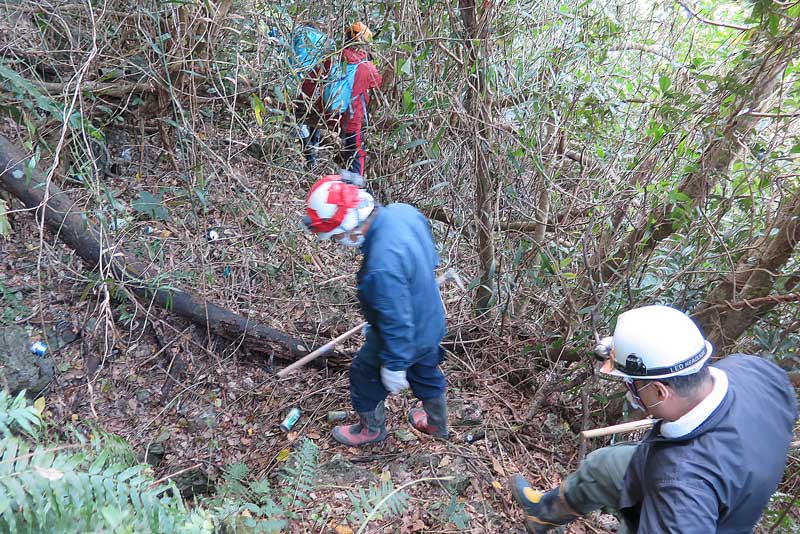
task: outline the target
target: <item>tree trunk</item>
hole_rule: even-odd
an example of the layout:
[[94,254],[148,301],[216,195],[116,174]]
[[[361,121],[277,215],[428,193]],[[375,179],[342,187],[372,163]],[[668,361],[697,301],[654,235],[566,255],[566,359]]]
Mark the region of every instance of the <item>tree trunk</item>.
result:
[[468,76],[466,108],[472,121],[468,128],[473,132],[473,154],[475,166],[475,211],[480,269],[480,282],[477,289],[475,304],[476,312],[481,313],[487,311],[494,301],[495,291],[496,258],[494,242],[496,190],[495,182],[489,168],[488,155],[491,145],[490,141],[491,131],[486,125],[492,124],[490,96],[485,86],[485,73],[483,65],[486,53],[486,43],[478,22],[478,15],[474,0],[459,0],[459,8],[465,30],[464,46],[467,53],[466,72]]
[[726,304],[730,301],[748,301],[768,296],[773,290],[778,274],[787,263],[800,242],[800,189],[784,198],[773,226],[765,230],[765,235],[753,253],[740,260],[729,277],[710,292],[707,301],[697,309],[694,317],[703,330],[706,336],[719,351],[726,353],[739,336],[752,326],[763,314],[785,300],[779,297],[768,299],[757,304],[747,303],[740,305]]
[[731,108],[727,119],[719,132],[715,133],[698,160],[695,170],[686,175],[677,190],[689,199],[681,207],[669,202],[662,203],[645,216],[638,225],[623,241],[613,254],[608,257],[595,256],[589,264],[598,267],[594,274],[597,281],[606,282],[619,273],[622,265],[637,251],[643,256],[648,254],[663,240],[674,232],[682,210],[695,210],[704,202],[707,194],[715,185],[720,176],[727,170],[741,146],[759,119],[748,112],[757,110],[774,92],[783,72],[794,58],[799,40],[800,20],[784,38],[775,42],[765,54],[759,66],[745,84],[753,89],[745,96],[740,96]]
[[120,283],[144,300],[151,300],[163,308],[182,316],[220,336],[230,339],[243,339],[243,345],[253,350],[270,353],[281,359],[295,360],[309,352],[305,343],[299,339],[231,312],[186,291],[159,289],[157,283],[144,278],[147,265],[115,246],[110,246],[102,232],[88,223],[80,213],[75,210],[76,203],[37,170],[26,165],[29,159],[24,153],[0,135],[0,185],[24,203],[27,208],[35,210],[36,219],[41,221],[43,205],[45,221],[50,230],[89,264],[97,267],[105,276],[106,270]]

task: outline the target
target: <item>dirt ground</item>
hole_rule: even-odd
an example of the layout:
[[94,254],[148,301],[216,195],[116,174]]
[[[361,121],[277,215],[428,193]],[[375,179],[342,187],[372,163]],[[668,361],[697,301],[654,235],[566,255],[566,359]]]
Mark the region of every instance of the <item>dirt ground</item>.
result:
[[[425,478],[455,478],[410,484],[411,508],[402,518],[383,522],[388,531],[454,532],[459,530],[438,512],[454,492],[470,518],[468,530],[478,532],[520,532],[521,511],[513,504],[506,480],[511,473],[522,472],[539,488],[553,487],[579,461],[574,419],[581,418],[576,395],[562,392],[545,398],[533,423],[521,429],[515,424],[526,414],[541,375],[520,354],[520,342],[475,335],[467,301],[455,287],[444,290],[453,348],[444,365],[451,404],[452,440],[445,444],[410,431],[404,414],[417,402],[409,393],[388,399],[390,435],[384,443],[364,450],[342,447],[331,439],[327,412],[349,409],[347,363],[358,347],[359,337],[339,348],[339,356],[278,381],[273,373],[287,363],[280,355],[252,354],[239,343],[216,338],[168,312],[125,297],[113,284],[103,284],[48,230],[42,235],[29,212],[12,212],[12,236],[0,242],[0,264],[4,293],[14,305],[13,322],[29,329],[32,340],[64,319],[79,337],[61,348],[58,336],[49,339],[57,374],[45,394],[47,415],[56,430],[73,426],[87,433],[103,431],[119,435],[155,464],[156,477],[171,477],[199,493],[208,492],[229,463],[247,463],[254,478],[274,476],[288,450],[305,437],[319,445],[321,468],[331,470],[316,496],[329,504],[331,526],[345,524],[350,505],[344,490],[389,476],[397,486]],[[153,262],[154,270],[179,287],[190,287],[214,302],[319,345],[360,321],[353,287],[357,255],[316,243],[297,226],[304,190],[314,177],[297,170],[285,184],[275,174],[264,180],[262,163],[244,155],[230,169],[216,169],[206,211],[187,216],[190,203],[180,191],[182,184],[153,137],[133,147],[129,135],[127,144],[109,145],[109,156],[118,166],[98,180],[99,190],[110,191],[121,204],[132,204],[140,191],[161,191],[171,217],[153,222],[127,208],[120,212],[128,221],[111,240]],[[76,180],[54,179],[84,207],[90,221],[97,222],[96,201]],[[572,524],[568,532],[607,532],[614,518],[598,515]],[[277,426],[292,406],[302,409],[300,421],[288,434]],[[224,238],[213,243],[204,238],[206,227],[228,228]],[[301,513],[292,530],[307,531],[312,525]],[[471,444],[464,438],[485,428],[486,438]],[[442,258],[444,264],[457,264],[452,247]],[[19,131],[7,127],[5,132],[12,140]]]

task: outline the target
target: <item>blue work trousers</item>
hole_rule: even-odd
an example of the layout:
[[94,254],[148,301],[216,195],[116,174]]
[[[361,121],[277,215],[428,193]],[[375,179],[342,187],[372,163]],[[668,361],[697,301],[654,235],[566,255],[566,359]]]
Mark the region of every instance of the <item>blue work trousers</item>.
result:
[[[350,371],[350,390],[351,400],[354,410],[360,413],[373,411],[379,403],[384,401],[388,393],[381,380],[380,374],[381,362],[379,355],[380,351],[380,342],[373,340],[379,336],[371,328],[367,335],[367,341],[361,348],[351,364]],[[429,350],[422,351],[407,370],[407,379],[415,396],[422,401],[433,399],[444,395],[446,388],[446,379],[439,367],[443,354],[441,347],[437,346]]]

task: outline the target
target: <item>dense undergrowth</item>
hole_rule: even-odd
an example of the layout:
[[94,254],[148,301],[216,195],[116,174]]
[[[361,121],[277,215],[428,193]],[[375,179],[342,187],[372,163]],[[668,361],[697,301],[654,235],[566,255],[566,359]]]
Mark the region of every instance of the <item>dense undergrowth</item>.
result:
[[[592,444],[580,444],[574,432],[627,418],[620,393],[591,377],[587,355],[597,336],[610,332],[617,312],[644,303],[669,303],[695,314],[716,346],[718,357],[737,350],[763,355],[798,376],[797,221],[798,205],[798,4],[760,0],[750,3],[702,2],[433,2],[410,2],[207,2],[9,3],[0,8],[0,130],[75,200],[75,209],[102,231],[104,247],[122,247],[146,262],[152,287],[190,289],[234,312],[320,344],[360,321],[351,283],[359,258],[316,243],[301,231],[302,197],[318,175],[304,169],[291,105],[297,82],[265,33],[314,19],[334,36],[349,20],[364,19],[377,33],[372,56],[387,82],[377,95],[367,138],[369,187],[382,202],[411,202],[430,216],[444,265],[457,267],[470,285],[466,295],[448,287],[448,373],[453,397],[481,405],[484,442],[440,448],[427,443],[408,445],[393,437],[366,464],[385,480],[315,489],[301,466],[327,462],[337,451],[326,437],[325,410],[347,408],[344,362],[335,360],[288,383],[273,380],[283,354],[254,354],[239,342],[215,338],[147,302],[138,301],[104,269],[89,269],[12,198],[0,198],[0,326],[24,325],[33,337],[65,315],[82,338],[54,354],[57,372],[41,416],[20,399],[4,399],[4,519],[27,503],[23,521],[83,522],[87,529],[180,530],[248,527],[318,529],[362,525],[381,500],[406,483],[453,475],[439,473],[455,460],[472,481],[466,492],[452,495],[433,480],[399,490],[378,515],[405,528],[507,531],[517,519],[502,478],[519,469],[543,487],[557,482]],[[799,478],[796,454],[762,527],[776,531],[796,529]],[[167,477],[194,466],[214,483],[185,502]],[[291,439],[274,428],[289,406],[303,407],[304,421]],[[165,460],[151,470],[137,463],[128,441],[139,456],[164,437]],[[433,449],[437,457],[385,478],[395,458],[424,455]],[[327,134],[320,171],[338,169],[336,132]],[[208,242],[208,229],[224,229],[223,240]],[[107,452],[117,433],[124,454]],[[594,518],[574,529],[604,529]],[[392,400],[399,413],[411,400]]]

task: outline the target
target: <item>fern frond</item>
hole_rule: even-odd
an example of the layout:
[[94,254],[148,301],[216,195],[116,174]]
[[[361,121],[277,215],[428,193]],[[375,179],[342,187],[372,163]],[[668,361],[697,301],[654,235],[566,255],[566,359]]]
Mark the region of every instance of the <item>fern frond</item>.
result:
[[294,508],[298,503],[307,504],[313,500],[311,495],[315,488],[315,476],[318,465],[319,449],[310,439],[304,439],[301,443],[299,450],[292,454],[287,464],[281,471],[279,478],[284,489],[282,495],[282,501],[286,508]]
[[403,490],[395,491],[394,485],[391,480],[381,481],[380,484],[371,483],[366,492],[360,487],[357,492],[347,490],[347,494],[353,506],[353,514],[357,520],[361,521],[371,514],[375,517],[387,518],[402,515],[408,508],[409,494]]
[[41,426],[41,418],[39,412],[33,405],[29,405],[23,389],[13,400],[10,395],[4,390],[0,390],[0,432],[6,437],[10,436],[15,429],[22,430],[31,436],[35,437],[39,427]]
[[108,462],[129,466],[134,466],[138,464],[137,457],[132,445],[128,441],[116,434],[108,432],[97,426],[91,426],[91,434],[94,436],[91,442],[92,447],[99,453],[104,452]]
[[222,478],[223,482],[217,490],[218,495],[224,498],[238,498],[248,502],[255,500],[256,496],[247,483],[247,476],[249,472],[249,468],[243,463],[234,463],[226,466],[223,472]]
[[470,517],[466,510],[464,502],[459,502],[457,496],[453,495],[446,511],[446,521],[452,523],[461,531],[468,530],[470,523]]
[[[24,532],[67,532],[104,530],[117,532],[123,526],[130,527],[137,532],[162,532],[178,530],[188,514],[173,485],[161,485],[151,488],[152,478],[143,474],[146,464],[133,467],[108,462],[108,454],[101,454],[85,469],[86,457],[81,453],[49,450],[39,447],[33,449],[24,441],[14,438],[6,438],[0,442],[0,531]],[[174,489],[171,497],[161,497],[165,490]]]

